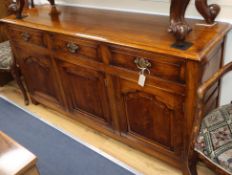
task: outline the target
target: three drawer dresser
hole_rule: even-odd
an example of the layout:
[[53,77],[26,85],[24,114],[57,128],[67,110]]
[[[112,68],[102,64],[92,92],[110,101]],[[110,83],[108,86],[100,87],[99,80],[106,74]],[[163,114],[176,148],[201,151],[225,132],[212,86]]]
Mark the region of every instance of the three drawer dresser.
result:
[[[191,130],[196,108],[196,90],[200,84],[213,75],[223,64],[223,51],[226,35],[232,26],[225,23],[217,23],[211,26],[197,25],[203,21],[197,20],[187,20],[193,30],[185,40],[193,45],[185,50],[172,47],[176,40],[167,30],[169,23],[168,17],[162,16],[73,7],[63,6],[58,6],[56,15],[50,15],[51,8],[48,4],[26,10],[26,17],[22,19],[16,19],[14,15],[0,20],[7,30],[16,60],[22,71],[32,102],[36,104],[39,103],[62,113],[71,118],[87,125],[130,146],[147,153],[167,162],[176,167],[182,168],[188,144],[188,140]],[[218,105],[214,101],[219,98],[220,81],[209,91],[205,101],[208,110]]]

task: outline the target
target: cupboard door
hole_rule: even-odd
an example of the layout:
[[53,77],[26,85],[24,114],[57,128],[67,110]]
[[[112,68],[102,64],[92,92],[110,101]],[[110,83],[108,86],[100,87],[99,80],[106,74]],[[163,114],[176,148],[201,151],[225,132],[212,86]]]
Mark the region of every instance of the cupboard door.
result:
[[157,146],[173,152],[177,152],[181,151],[182,141],[183,138],[181,128],[183,128],[183,121],[184,121],[182,109],[183,109],[183,103],[182,98],[159,89],[152,87],[147,86],[143,88],[139,87],[136,83],[121,79],[117,82],[118,96],[119,101],[118,105],[121,124],[122,131],[122,135],[129,138],[133,140],[141,141],[141,143],[146,143],[157,147]]
[[19,56],[17,59],[19,63],[24,77],[30,94],[33,98],[33,99],[37,100],[42,103],[49,103],[49,102],[57,106],[58,105],[59,107],[62,103],[62,101],[59,94],[59,89],[54,71],[54,67],[51,59],[48,53],[34,50],[32,51],[24,51],[24,50],[17,48]]
[[65,91],[66,96],[70,107],[71,112],[78,114],[84,114],[84,116],[89,117],[94,120],[98,122],[102,122],[106,124],[110,124],[111,120],[109,117],[109,104],[107,94],[107,90],[105,84],[105,77],[104,73],[94,70],[90,68],[86,68],[81,66],[59,61],[58,65],[62,79],[63,84]]

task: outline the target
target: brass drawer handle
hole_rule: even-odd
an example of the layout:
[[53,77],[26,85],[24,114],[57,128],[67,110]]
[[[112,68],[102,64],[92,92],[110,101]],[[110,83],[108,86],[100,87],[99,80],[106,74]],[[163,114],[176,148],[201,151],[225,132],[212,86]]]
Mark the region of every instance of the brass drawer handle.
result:
[[139,69],[144,70],[146,69],[149,70],[147,69],[151,67],[151,63],[147,60],[143,58],[136,58],[134,61],[134,62]]
[[25,42],[28,42],[30,39],[30,34],[26,32],[25,32],[21,34],[22,38]]
[[74,43],[71,43],[71,42],[66,45],[66,46],[69,52],[72,53],[76,53],[79,49],[80,47]]

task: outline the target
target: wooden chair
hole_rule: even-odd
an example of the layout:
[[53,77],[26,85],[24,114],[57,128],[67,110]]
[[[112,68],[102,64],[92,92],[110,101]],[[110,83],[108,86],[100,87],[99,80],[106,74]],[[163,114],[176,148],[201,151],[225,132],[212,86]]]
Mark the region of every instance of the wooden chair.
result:
[[186,159],[186,166],[185,175],[197,175],[197,171],[196,166],[198,160],[203,161],[208,167],[219,175],[232,175],[232,103],[227,105],[222,106],[212,111],[205,116],[207,112],[207,107],[203,104],[208,100],[207,91],[212,90],[215,86],[226,73],[232,70],[232,62],[222,67],[212,78],[211,78],[200,86],[197,92],[198,97],[197,106],[197,112],[194,121],[192,133],[187,156]]
[[21,75],[20,72],[19,66],[17,65],[13,55],[11,49],[9,41],[5,41],[5,42],[0,43],[0,71],[3,72],[10,72],[17,83],[23,94],[25,103],[27,106],[29,103],[28,97],[20,76]]
[[[0,42],[0,73],[10,73],[17,83],[20,88],[22,92],[24,97],[25,103],[27,106],[29,103],[29,101],[27,96],[26,91],[21,80],[19,67],[16,63],[13,55],[11,49],[9,41],[7,41],[7,38],[3,38],[4,42]],[[12,1],[8,0],[10,1],[5,1],[5,3],[1,6],[3,11],[6,13],[1,15],[3,16],[11,14],[9,13],[11,12],[7,12],[8,6]],[[4,30],[2,30],[1,31],[4,35]]]

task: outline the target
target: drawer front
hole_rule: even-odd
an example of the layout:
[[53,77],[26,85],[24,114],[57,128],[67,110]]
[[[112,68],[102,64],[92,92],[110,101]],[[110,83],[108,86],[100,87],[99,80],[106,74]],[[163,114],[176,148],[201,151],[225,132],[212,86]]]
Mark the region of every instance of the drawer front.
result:
[[180,59],[181,58],[171,58],[167,56],[159,54],[151,53],[147,53],[131,50],[127,50],[115,48],[111,48],[111,54],[112,52],[110,63],[111,65],[116,66],[122,68],[128,69],[133,71],[140,72],[143,68],[146,69],[145,74],[150,74],[151,76],[158,77],[158,78],[183,84],[185,81],[185,61]]
[[86,40],[81,39],[67,36],[61,35],[54,35],[53,34],[52,39],[54,42],[53,46],[53,50],[57,52],[62,52],[63,54],[67,54],[73,56],[75,56],[79,58],[91,60],[101,62],[101,60],[99,56],[98,55],[98,44],[92,41]]
[[32,29],[24,27],[19,27],[11,26],[9,27],[8,28],[8,32],[10,37],[12,41],[21,42],[27,43],[35,45],[42,47],[47,47],[47,45],[45,41],[44,36],[42,31]]

